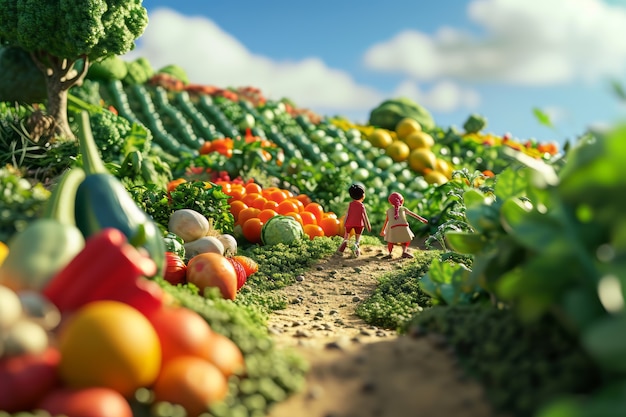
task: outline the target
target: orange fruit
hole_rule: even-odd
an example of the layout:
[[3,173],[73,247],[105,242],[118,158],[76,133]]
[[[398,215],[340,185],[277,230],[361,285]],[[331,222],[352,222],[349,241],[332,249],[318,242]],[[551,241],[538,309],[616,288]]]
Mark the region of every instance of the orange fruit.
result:
[[244,362],[244,357],[238,346],[229,338],[221,334],[213,332],[210,345],[209,343],[208,348],[204,353],[204,358],[216,366],[227,378],[235,374],[241,374],[245,367]]
[[279,203],[276,202],[271,200],[269,200],[265,202],[263,209],[271,209],[275,211],[278,206]]
[[297,209],[297,212],[301,212],[303,211],[305,206],[301,201],[294,197],[289,198],[287,199],[292,202],[296,205]]
[[228,393],[228,381],[222,372],[213,364],[205,359],[193,356],[181,356],[170,361],[164,366],[154,385],[154,402],[160,402],[164,401],[182,406],[190,417],[197,417],[204,412],[208,412],[211,405],[224,399]]
[[292,200],[288,198],[277,205],[276,211],[280,214],[284,215],[291,212],[296,212],[296,214],[299,210],[298,205]]
[[396,162],[400,162],[404,161],[408,158],[411,151],[408,144],[400,140],[397,140],[385,148],[385,153],[390,157]]
[[246,193],[252,193],[261,194],[262,192],[262,187],[258,184],[253,182],[249,182],[251,183],[248,183],[244,186],[246,191]]
[[199,290],[202,295],[207,288],[218,288],[223,298],[233,300],[236,298],[237,290],[237,275],[234,266],[230,263],[226,257],[218,253],[210,252],[206,252],[196,255],[190,260],[187,265],[186,277],[188,282],[195,285]]
[[246,220],[242,225],[242,233],[245,239],[252,243],[261,243],[261,234],[262,228],[264,223],[257,217],[251,218]]
[[229,195],[233,200],[240,200],[245,196],[246,192],[245,188],[238,184],[236,184],[232,186],[230,191],[225,194]]
[[321,226],[314,224],[308,224],[303,227],[304,231],[309,237],[312,241],[315,237],[325,236],[324,231]]
[[279,214],[274,210],[272,209],[263,209],[258,215],[257,217],[264,223],[272,217],[273,217]]
[[279,187],[270,186],[270,187],[263,188],[262,192],[261,193],[265,198],[269,199],[270,194],[275,191],[280,189],[277,188]]
[[166,307],[158,310],[148,318],[152,324],[158,335],[161,344],[162,352],[162,365],[176,357],[188,355],[203,357],[211,342],[213,335],[213,331],[205,319],[200,315],[194,311],[183,307]]
[[324,217],[319,224],[323,231],[325,236],[331,237],[333,236],[340,235],[341,229],[341,223],[339,219],[331,217]]
[[308,195],[304,194],[298,194],[295,198],[302,202],[304,206],[305,206],[312,202],[312,200]]
[[299,214],[302,220],[302,224],[304,225],[311,224],[317,224],[317,219],[313,213],[308,211],[301,211]]
[[248,219],[255,218],[257,217],[261,210],[258,209],[253,207],[247,207],[239,212],[239,214],[237,218],[237,223],[241,225],[243,225]]
[[310,203],[304,207],[304,211],[306,211],[310,212],[315,215],[316,218],[318,223],[319,223],[323,216],[324,212],[324,211],[323,207],[318,203],[313,202],[311,203]]
[[264,197],[262,196],[260,196],[253,200],[251,206],[260,210],[261,210],[264,208],[265,204],[268,200]]
[[240,263],[244,268],[248,277],[258,271],[258,263],[253,259],[247,256],[243,255],[237,255],[232,257],[234,259]]
[[58,370],[62,380],[68,386],[74,388],[83,388],[96,386],[110,388],[128,398],[132,397],[137,389],[151,385],[157,378],[161,365],[162,354],[160,341],[156,331],[148,319],[136,309],[127,304],[120,302],[107,300],[90,302],[78,310],[60,330],[58,342],[61,358]]
[[292,217],[296,220],[302,225],[303,225],[303,221],[301,215],[297,212],[289,212],[284,215]]
[[236,220],[243,209],[248,208],[248,207],[243,201],[237,200],[235,200],[230,202],[230,212],[233,216]]
[[263,196],[259,193],[246,193],[246,195],[240,200],[242,201],[248,205],[250,207],[254,206],[253,205],[253,202],[258,198],[262,197]]
[[268,200],[271,200],[275,202],[280,203],[286,199],[287,197],[285,193],[281,190],[277,189],[269,193]]

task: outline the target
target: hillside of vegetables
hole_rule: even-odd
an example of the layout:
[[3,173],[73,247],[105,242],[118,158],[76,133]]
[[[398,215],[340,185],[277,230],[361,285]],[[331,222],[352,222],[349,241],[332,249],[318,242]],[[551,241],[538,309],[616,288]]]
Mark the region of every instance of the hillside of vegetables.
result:
[[[273,291],[295,282],[296,275],[335,251],[343,235],[341,218],[350,200],[347,189],[355,181],[367,188],[366,203],[373,231],[381,230],[390,192],[399,191],[405,198],[405,205],[430,221],[412,230],[424,241],[433,260],[425,269],[412,265],[382,278],[373,296],[358,306],[357,314],[370,324],[418,336],[433,333],[441,335],[470,375],[481,381],[496,409],[517,416],[552,417],[622,415],[626,406],[623,397],[626,318],[624,314],[622,266],[625,248],[621,197],[625,192],[626,130],[618,126],[608,132],[585,132],[568,148],[489,133],[487,120],[479,115],[468,115],[459,128],[439,126],[426,109],[405,98],[390,98],[371,111],[369,123],[360,126],[341,116],[318,115],[285,98],[273,100],[254,87],[225,88],[191,84],[177,65],[155,69],[144,59],[128,62],[114,57],[92,65],[83,84],[70,90],[67,119],[78,140],[57,135],[46,112],[46,100],[0,102],[0,166],[0,259],[16,254],[16,244],[59,198],[58,188],[82,181],[71,177],[77,167],[98,166],[120,183],[136,208],[150,220],[152,245],[137,243],[155,259],[168,249],[149,280],[180,305],[199,314],[217,332],[235,343],[245,365],[245,372],[226,372],[229,388],[205,411],[212,416],[264,416],[268,408],[301,388],[308,366],[296,355],[275,350],[265,326],[268,315],[286,305]],[[187,269],[194,255],[204,250],[188,244],[200,238],[227,258],[238,258],[236,279],[228,284],[193,280]],[[181,416],[174,399],[142,387],[127,398],[134,416]],[[199,226],[190,236],[172,220],[183,213]],[[85,195],[81,210],[98,213]],[[363,239],[366,244],[382,244],[375,233]],[[21,403],[6,412],[32,411]],[[104,279],[112,270],[88,272]],[[38,285],[32,276],[19,284]],[[277,233],[264,225],[282,225]],[[90,137],[94,146],[87,152]]]

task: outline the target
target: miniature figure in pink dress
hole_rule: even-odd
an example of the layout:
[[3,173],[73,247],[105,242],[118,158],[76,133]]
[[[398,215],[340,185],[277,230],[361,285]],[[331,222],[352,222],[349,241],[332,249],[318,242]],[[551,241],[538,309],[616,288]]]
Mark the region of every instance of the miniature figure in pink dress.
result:
[[396,244],[401,245],[403,249],[401,257],[406,258],[413,258],[413,255],[408,252],[408,248],[410,243],[415,236],[410,227],[407,220],[407,215],[427,224],[427,220],[403,206],[404,198],[399,192],[392,192],[387,200],[394,206],[386,210],[386,218],[380,234],[386,240],[389,253],[382,259],[391,259],[393,249]]
[[337,255],[342,255],[348,244],[351,231],[354,230],[355,236],[355,241],[353,249],[355,257],[361,256],[359,246],[362,233],[365,227],[369,231],[371,231],[371,227],[370,223],[363,200],[365,199],[365,190],[363,186],[358,184],[353,184],[349,189],[349,193],[353,200],[348,207],[347,214],[345,215],[344,226],[345,230],[344,239],[337,251]]

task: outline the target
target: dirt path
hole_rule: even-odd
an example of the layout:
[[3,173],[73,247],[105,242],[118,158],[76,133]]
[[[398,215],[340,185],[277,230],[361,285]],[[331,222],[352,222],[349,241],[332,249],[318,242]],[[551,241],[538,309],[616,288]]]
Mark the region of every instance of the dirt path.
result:
[[393,260],[383,260],[383,247],[364,246],[360,258],[354,258],[346,252],[343,257],[332,257],[319,263],[308,273],[299,277],[296,284],[284,289],[290,303],[286,309],[276,312],[270,320],[269,328],[279,346],[294,349],[309,361],[310,368],[305,389],[272,409],[268,417],[489,417],[493,416],[481,386],[464,375],[444,346],[434,337],[416,338],[369,326],[355,315],[355,307],[374,290],[378,277],[412,260],[401,259],[397,251]]

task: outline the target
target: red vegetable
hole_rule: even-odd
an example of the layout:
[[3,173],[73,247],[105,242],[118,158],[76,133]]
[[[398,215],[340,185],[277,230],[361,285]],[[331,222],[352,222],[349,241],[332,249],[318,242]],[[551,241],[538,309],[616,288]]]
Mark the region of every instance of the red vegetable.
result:
[[245,283],[247,279],[247,274],[245,269],[243,265],[237,260],[231,257],[232,258],[227,258],[230,263],[232,264],[235,269],[237,276],[237,290],[241,289],[242,287]]
[[166,268],[164,274],[164,279],[173,285],[181,284],[185,282],[186,278],[187,265],[184,262],[180,257],[180,256],[172,252],[165,252],[166,262]]
[[101,387],[92,387],[80,389],[60,388],[50,392],[42,401],[38,407],[39,409],[47,411],[51,416],[62,415],[69,417],[132,417],[133,415],[131,407],[125,398],[119,393],[113,389]]
[[207,287],[215,287],[219,288],[223,298],[233,300],[236,298],[237,290],[237,274],[232,264],[222,255],[210,252],[198,254],[188,261],[187,268],[187,282],[194,284],[200,289],[202,294]]
[[157,268],[154,261],[140,252],[129,243],[122,232],[113,228],[106,228],[86,241],[85,247],[66,267],[53,277],[43,290],[43,294],[63,313],[75,310],[89,302],[99,300],[113,300],[126,302],[145,314],[155,308],[160,308],[164,301],[164,293],[157,284],[144,278],[155,274]]
[[28,354],[7,357],[0,359],[0,410],[12,413],[30,410],[51,390],[60,383],[57,373],[57,368],[61,357],[58,350],[50,347],[41,354]]

